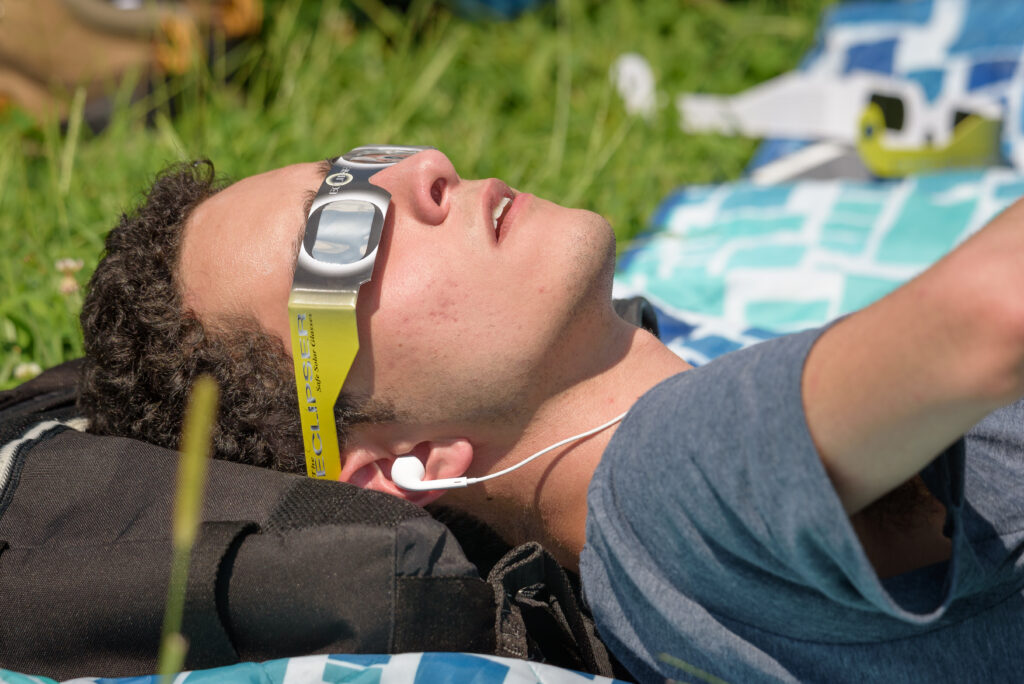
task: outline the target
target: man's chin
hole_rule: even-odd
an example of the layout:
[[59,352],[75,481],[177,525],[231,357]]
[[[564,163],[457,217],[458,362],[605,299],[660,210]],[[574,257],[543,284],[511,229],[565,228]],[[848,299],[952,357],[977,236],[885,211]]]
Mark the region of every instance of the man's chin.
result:
[[595,214],[600,223],[600,230],[595,231],[598,236],[599,244],[595,245],[593,250],[595,262],[592,268],[592,287],[591,298],[600,302],[611,303],[614,275],[616,263],[616,237],[610,224],[602,217]]
[[586,327],[593,335],[596,327],[600,328],[618,319],[612,306],[612,295],[616,258],[616,241],[614,233],[607,221],[596,214],[592,214],[593,220],[587,224],[587,234],[582,239],[587,247],[579,252],[576,271],[571,281],[576,290],[568,321],[569,326]]

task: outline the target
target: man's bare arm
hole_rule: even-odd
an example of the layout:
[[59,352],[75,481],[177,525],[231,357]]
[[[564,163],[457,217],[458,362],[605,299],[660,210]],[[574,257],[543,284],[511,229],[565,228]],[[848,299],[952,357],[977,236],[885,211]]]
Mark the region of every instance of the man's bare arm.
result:
[[835,488],[848,514],[857,512],[921,470],[933,458],[989,412],[1024,395],[1024,201],[1019,201],[929,270],[881,300],[835,325],[823,334],[808,355],[802,382],[806,415],[813,440]]

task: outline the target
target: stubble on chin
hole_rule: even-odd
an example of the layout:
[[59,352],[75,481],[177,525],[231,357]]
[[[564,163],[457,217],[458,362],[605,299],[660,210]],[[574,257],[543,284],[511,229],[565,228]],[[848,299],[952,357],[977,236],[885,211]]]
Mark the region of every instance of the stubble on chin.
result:
[[589,230],[582,230],[579,239],[585,243],[575,256],[573,272],[567,282],[576,286],[577,290],[573,295],[574,301],[570,317],[574,319],[586,314],[595,307],[603,311],[610,307],[612,287],[616,258],[616,239],[610,224],[602,217],[595,214],[600,225]]

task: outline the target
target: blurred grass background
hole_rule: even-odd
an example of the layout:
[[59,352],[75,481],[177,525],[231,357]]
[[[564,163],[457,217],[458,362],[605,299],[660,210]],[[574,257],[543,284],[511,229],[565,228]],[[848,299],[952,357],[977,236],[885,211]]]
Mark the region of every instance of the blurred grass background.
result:
[[[104,236],[121,212],[136,202],[155,172],[175,160],[210,157],[220,173],[235,178],[294,162],[320,159],[371,141],[434,145],[447,153],[464,178],[499,176],[513,186],[570,205],[587,207],[608,217],[622,242],[642,229],[658,202],[678,185],[725,181],[739,176],[755,147],[752,141],[682,134],[673,100],[682,91],[733,93],[793,68],[811,44],[821,13],[832,0],[554,0],[512,21],[470,21],[432,0],[413,0],[400,9],[375,0],[324,1],[266,0],[262,35],[231,50],[215,49],[204,65],[157,87],[142,101],[130,102],[134,81],[126,78],[112,94],[115,112],[104,131],[89,130],[74,102],[68,122],[33,123],[15,111],[0,119],[0,389],[83,352],[77,318],[83,287],[101,254]],[[608,77],[611,63],[627,50],[645,55],[656,75],[660,106],[649,120],[628,115]]]

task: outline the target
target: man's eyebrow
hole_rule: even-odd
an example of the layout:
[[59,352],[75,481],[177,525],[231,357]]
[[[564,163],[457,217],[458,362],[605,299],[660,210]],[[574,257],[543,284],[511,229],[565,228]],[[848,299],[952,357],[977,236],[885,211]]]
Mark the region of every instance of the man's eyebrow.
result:
[[303,220],[307,219],[317,194],[317,190],[313,189],[305,190],[302,211]]
[[[318,189],[311,189],[306,191],[304,198],[303,209],[302,214],[304,218],[308,217],[314,201],[317,195]],[[333,164],[333,160],[329,158],[318,162],[317,171],[318,176],[326,177],[330,170]]]
[[[305,231],[305,225],[318,192],[318,189],[310,189],[305,192],[302,210],[302,228],[296,232],[297,236],[292,246],[292,252],[297,256],[292,263],[292,272],[294,277],[294,270],[297,263],[299,245],[303,242]],[[333,159],[329,158],[319,162],[317,168],[318,177],[326,177],[333,165]]]

